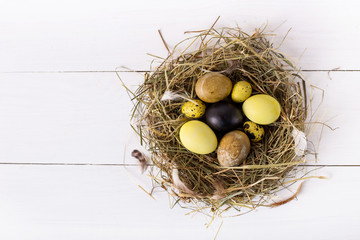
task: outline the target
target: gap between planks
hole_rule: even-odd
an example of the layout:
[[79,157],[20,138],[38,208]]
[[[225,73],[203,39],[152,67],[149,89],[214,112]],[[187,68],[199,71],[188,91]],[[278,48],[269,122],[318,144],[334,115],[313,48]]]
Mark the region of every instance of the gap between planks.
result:
[[[113,70],[65,70],[63,71],[4,71],[0,72],[0,74],[35,74],[56,73],[129,73],[133,72],[138,73],[147,73],[152,71],[144,70],[121,70],[117,71]],[[328,69],[330,70],[322,69],[302,69],[301,72],[360,72],[360,69]]]
[[[118,163],[120,164],[112,163],[103,163],[105,164],[99,163],[32,163],[12,162],[0,162],[0,166],[3,165],[24,165],[45,166],[104,166],[125,167],[140,167],[140,165],[138,164],[134,164]],[[345,165],[347,164],[309,164],[305,165],[301,164],[300,167],[360,167],[360,163],[359,165],[353,164]],[[153,164],[149,164],[149,166],[154,166]]]

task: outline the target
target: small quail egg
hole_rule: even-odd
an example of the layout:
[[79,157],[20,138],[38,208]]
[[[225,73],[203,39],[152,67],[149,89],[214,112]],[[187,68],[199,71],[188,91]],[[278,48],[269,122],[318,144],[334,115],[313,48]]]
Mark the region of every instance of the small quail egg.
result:
[[243,125],[244,129],[244,131],[248,136],[252,142],[257,142],[261,140],[263,138],[264,134],[264,128],[261,126],[255,123],[250,121],[246,121]]
[[190,118],[198,118],[202,117],[205,113],[206,106],[201,100],[195,99],[197,100],[192,100],[188,101],[183,105],[181,110],[183,114]]
[[239,81],[234,85],[231,96],[233,101],[238,103],[243,102],[248,98],[249,98],[252,92],[252,89],[251,84],[245,81]]

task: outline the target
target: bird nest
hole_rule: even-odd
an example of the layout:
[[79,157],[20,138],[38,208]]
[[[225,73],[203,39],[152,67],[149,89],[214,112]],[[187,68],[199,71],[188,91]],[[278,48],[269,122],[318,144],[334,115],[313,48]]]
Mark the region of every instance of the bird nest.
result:
[[[250,35],[237,28],[212,29],[194,32],[192,36],[181,42],[182,45],[187,42],[185,49],[180,51],[178,44],[154,71],[145,74],[145,81],[132,94],[134,105],[132,116],[132,126],[139,136],[141,145],[149,152],[152,163],[150,174],[156,187],[164,188],[173,198],[175,204],[183,204],[196,210],[207,208],[218,214],[231,207],[242,212],[244,208],[252,210],[260,206],[276,206],[281,205],[293,199],[296,193],[291,197],[282,201],[274,201],[272,197],[280,190],[301,179],[295,173],[305,161],[306,150],[297,148],[297,136],[309,132],[305,122],[307,115],[305,83],[298,70],[268,39],[264,29],[257,30]],[[183,104],[190,99],[196,99],[195,85],[197,80],[207,72],[219,72],[230,78],[233,84],[243,79],[250,83],[254,94],[267,94],[277,99],[281,107],[280,116],[276,122],[263,126],[265,134],[261,141],[251,143],[250,153],[241,165],[232,167],[224,167],[219,164],[216,151],[208,154],[198,154],[185,149],[179,137],[179,131],[183,124],[190,120],[180,111]],[[241,125],[238,130],[243,130]]]

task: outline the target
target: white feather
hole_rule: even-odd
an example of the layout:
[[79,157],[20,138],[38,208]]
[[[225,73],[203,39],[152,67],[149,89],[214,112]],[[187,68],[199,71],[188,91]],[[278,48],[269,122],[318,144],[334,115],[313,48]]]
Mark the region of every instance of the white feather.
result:
[[172,177],[174,185],[177,189],[182,190],[182,191],[190,194],[194,193],[189,189],[188,189],[184,183],[180,180],[179,175],[178,169],[174,168],[172,172]]
[[303,156],[307,147],[307,140],[304,132],[301,131],[294,127],[293,132],[292,130],[292,135],[294,139],[295,145],[295,154],[298,156]]
[[189,100],[189,98],[181,94],[173,92],[169,90],[165,91],[161,99],[161,101],[171,100],[175,100],[184,99]]
[[166,91],[165,91],[161,99],[161,101],[172,100],[177,100],[182,98],[182,96],[181,95],[168,90]]

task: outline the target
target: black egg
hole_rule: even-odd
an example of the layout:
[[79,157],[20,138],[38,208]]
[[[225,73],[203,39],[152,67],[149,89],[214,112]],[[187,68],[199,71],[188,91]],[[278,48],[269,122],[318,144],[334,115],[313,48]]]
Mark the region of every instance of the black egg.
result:
[[242,123],[243,119],[243,117],[241,111],[237,107],[230,103],[224,102],[219,102],[214,104],[213,104],[207,109],[206,114],[206,121],[209,126],[215,130],[221,132],[226,132],[237,128]]

